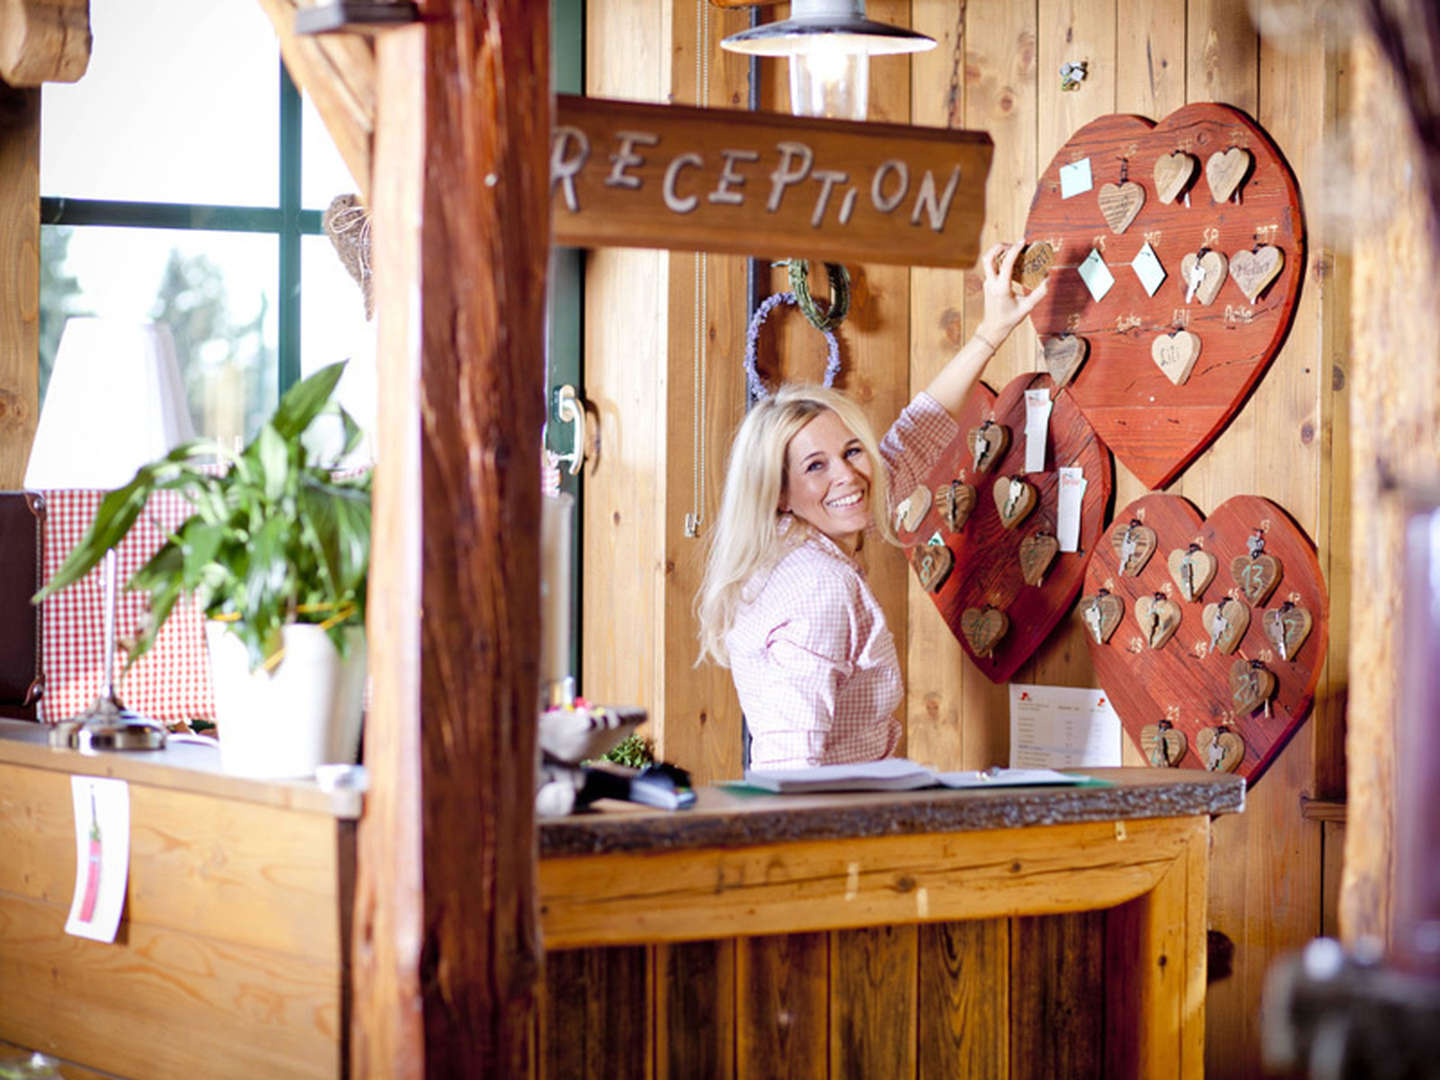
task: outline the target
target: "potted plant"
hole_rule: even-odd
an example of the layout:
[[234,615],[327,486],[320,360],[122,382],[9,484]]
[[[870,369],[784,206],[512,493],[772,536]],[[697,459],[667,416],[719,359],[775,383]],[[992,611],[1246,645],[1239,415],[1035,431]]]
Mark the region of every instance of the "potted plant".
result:
[[[155,491],[181,492],[195,510],[126,586],[150,592],[148,623],[128,654],[127,666],[146,652],[180,596],[193,591],[206,616],[223,768],[248,775],[302,776],[324,761],[355,760],[364,676],[363,632],[371,532],[369,475],[337,476],[336,466],[361,440],[359,425],[331,398],[345,364],[328,366],[293,386],[250,444],[236,454],[214,440],[195,440],[142,467],[126,486],[106,495],[88,532],[36,598],[37,602],[82,578],[126,535]],[[338,423],[344,438],[324,440],[323,417]],[[322,440],[338,444],[330,454],[316,447]],[[259,747],[247,749],[246,736],[258,737]],[[330,730],[305,732],[330,720]]]

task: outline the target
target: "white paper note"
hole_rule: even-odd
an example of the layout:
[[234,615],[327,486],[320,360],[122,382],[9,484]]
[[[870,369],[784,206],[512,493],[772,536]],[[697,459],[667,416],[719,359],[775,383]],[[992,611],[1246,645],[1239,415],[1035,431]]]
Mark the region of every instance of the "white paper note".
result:
[[1150,243],[1146,242],[1131,262],[1131,266],[1149,296],[1153,296],[1160,285],[1165,279],[1167,274]]
[[1074,196],[1091,190],[1093,185],[1090,158],[1085,159],[1060,167],[1059,174],[1062,199],[1068,199]]
[[1114,278],[1097,249],[1093,249],[1077,269],[1094,300],[1098,302],[1106,295],[1114,283]]
[[1024,769],[1117,766],[1121,764],[1122,726],[1104,690],[1099,689],[1010,684],[1010,767]]
[[76,883],[65,931],[70,934],[113,943],[123,909],[128,871],[130,813],[127,782],[120,780],[75,775],[71,777],[76,837]]
[[1024,472],[1036,473],[1045,471],[1046,446],[1048,439],[1048,420],[1051,414],[1052,402],[1049,391],[1042,389],[1025,390],[1026,414],[1025,437],[1026,442]]
[[1057,539],[1060,552],[1076,552],[1078,547],[1083,498],[1087,483],[1079,466],[1070,466],[1058,468],[1059,487],[1057,505]]

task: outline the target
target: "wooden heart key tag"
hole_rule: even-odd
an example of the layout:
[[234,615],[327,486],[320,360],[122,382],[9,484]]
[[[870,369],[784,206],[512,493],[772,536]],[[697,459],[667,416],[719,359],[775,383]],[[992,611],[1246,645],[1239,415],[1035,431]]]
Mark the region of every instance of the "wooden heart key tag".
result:
[[964,526],[976,504],[977,494],[975,487],[958,480],[936,487],[934,494],[934,504],[942,520],[951,532],[959,532]]
[[1245,744],[1240,735],[1229,727],[1204,727],[1197,733],[1197,753],[1208,771],[1235,772],[1245,757]]
[[1135,618],[1150,649],[1160,649],[1173,636],[1181,621],[1181,608],[1162,593],[1156,593],[1151,596],[1140,596],[1135,603]]
[[1225,655],[1233,653],[1245,635],[1251,620],[1250,610],[1242,603],[1227,596],[1204,607],[1202,611],[1202,625],[1209,636],[1211,649]]
[[1071,334],[1042,338],[1042,348],[1045,365],[1054,382],[1056,393],[1071,381],[1086,359],[1089,349],[1088,343],[1084,338]]
[[920,526],[931,505],[931,492],[928,486],[921,485],[915,488],[895,509],[895,528],[898,533],[914,533]]
[[1281,249],[1272,245],[1262,245],[1253,250],[1239,251],[1229,258],[1229,274],[1241,291],[1251,303],[1255,303],[1270,283],[1278,277],[1284,267],[1284,255]]
[[1201,351],[1201,342],[1198,336],[1186,330],[1178,330],[1170,334],[1161,334],[1152,341],[1152,358],[1165,376],[1176,386],[1183,385],[1188,379]]
[[1247,541],[1248,556],[1235,556],[1231,562],[1231,572],[1234,579],[1251,605],[1258,606],[1269,596],[1279,582],[1283,572],[1282,565],[1276,557],[1264,553],[1264,541],[1262,533],[1255,533]]
[[990,471],[999,460],[1003,458],[1010,445],[1011,435],[1008,428],[991,420],[986,420],[979,427],[971,429],[967,435],[967,442],[971,451],[974,468],[981,473]]
[[967,608],[961,615],[961,631],[976,656],[992,656],[996,646],[1008,631],[1009,621],[1004,612],[994,608]]
[[1023,579],[1026,584],[1039,587],[1042,583],[1044,576],[1059,553],[1058,538],[1050,531],[1041,528],[1021,541],[1018,555]]
[[1207,180],[1215,202],[1222,203],[1229,199],[1239,187],[1251,169],[1253,159],[1248,150],[1238,147],[1232,147],[1224,151],[1214,153],[1207,159],[1205,171]]
[[1095,595],[1083,597],[1079,609],[1083,623],[1097,644],[1104,644],[1113,634],[1123,619],[1124,605],[1120,597],[1103,588],[1098,590]]
[[1187,749],[1184,733],[1177,729],[1167,720],[1162,720],[1157,724],[1145,725],[1141,731],[1141,745],[1147,759],[1152,767],[1176,767],[1183,758]]
[[1023,249],[1014,266],[1011,279],[1018,283],[1027,291],[1035,289],[1046,277],[1054,262],[1055,256],[1053,247],[1046,241],[1038,241],[1029,244]]
[[1006,529],[1011,529],[1026,517],[1037,504],[1038,496],[1035,488],[1017,475],[997,478],[992,488],[993,496],[1002,525]]
[[1169,553],[1167,564],[1172,578],[1178,587],[1182,598],[1188,602],[1193,602],[1200,597],[1217,572],[1218,562],[1214,555],[1201,549],[1198,544],[1192,544],[1186,549],[1174,549]]
[[1313,624],[1312,616],[1305,608],[1287,600],[1278,607],[1264,612],[1261,624],[1265,636],[1275,647],[1282,660],[1291,661],[1310,634]]
[[1141,210],[1145,201],[1145,191],[1141,185],[1132,181],[1126,181],[1119,184],[1109,183],[1101,185],[1097,196],[1101,212],[1112,232],[1116,234],[1123,234]]
[[1247,716],[1263,706],[1268,712],[1270,699],[1276,690],[1276,677],[1259,661],[1241,659],[1236,661],[1231,668],[1229,678],[1234,710],[1238,716]]
[[1180,284],[1186,289],[1185,301],[1188,305],[1194,299],[1204,306],[1212,305],[1226,278],[1229,264],[1224,254],[1213,250],[1203,249],[1197,253],[1187,253],[1181,260]]
[[1191,155],[1182,151],[1176,151],[1157,158],[1153,172],[1157,196],[1162,204],[1169,204],[1182,194],[1189,185],[1198,165],[1198,160]]
[[954,565],[954,555],[950,548],[943,544],[925,544],[916,548],[913,555],[915,569],[920,585],[927,593],[937,593],[947,579]]
[[1132,520],[1125,529],[1112,532],[1112,543],[1119,556],[1119,572],[1122,576],[1133,577],[1139,574],[1155,551],[1158,542],[1155,532],[1137,520]]

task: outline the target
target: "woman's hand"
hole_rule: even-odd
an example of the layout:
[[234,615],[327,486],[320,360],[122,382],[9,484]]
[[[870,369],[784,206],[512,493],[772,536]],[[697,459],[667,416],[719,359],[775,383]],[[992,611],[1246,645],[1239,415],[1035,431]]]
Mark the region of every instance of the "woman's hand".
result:
[[982,256],[979,264],[984,274],[984,314],[972,337],[936,375],[925,390],[954,417],[958,419],[966,398],[986,363],[1014,329],[1046,296],[1048,280],[1026,295],[1017,296],[1012,286],[1011,276],[1023,244],[996,244]]
[[996,244],[984,253],[980,261],[984,276],[984,312],[977,333],[985,343],[993,349],[998,348],[1019,323],[1036,307],[1048,291],[1048,278],[1028,294],[1017,295],[1012,280],[1014,266],[1024,246],[1020,241],[1012,244]]

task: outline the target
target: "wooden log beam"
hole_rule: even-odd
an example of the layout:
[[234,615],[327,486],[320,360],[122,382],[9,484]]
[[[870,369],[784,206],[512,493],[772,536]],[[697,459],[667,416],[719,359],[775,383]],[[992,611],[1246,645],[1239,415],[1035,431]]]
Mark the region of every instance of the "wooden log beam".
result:
[[549,113],[548,5],[516,0],[431,0],[419,25],[386,32],[377,41],[379,84],[374,228],[380,325],[380,443],[370,632],[374,698],[365,736],[371,788],[360,830],[354,984],[353,1070],[361,1076],[526,1076],[531,1069],[534,1004],[540,965],[533,802],[539,635],[538,520],[545,278],[549,233],[546,132]]
[[38,285],[40,236],[38,174],[40,109],[39,89],[14,89],[0,82],[0,490],[20,487],[35,429],[38,406],[37,366],[39,333]]
[[37,87],[46,81],[75,82],[86,72],[90,56],[92,39],[90,29],[89,0],[0,0],[0,80],[14,87]]
[[280,44],[283,59],[293,80],[311,99],[357,185],[357,191],[368,206],[371,185],[372,153],[376,112],[376,70],[374,46],[369,39],[358,34],[338,33],[312,36],[294,33],[297,0],[259,0],[260,5],[273,24]]

